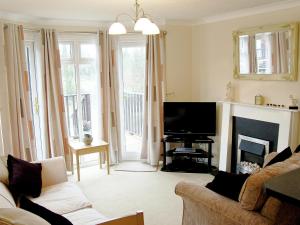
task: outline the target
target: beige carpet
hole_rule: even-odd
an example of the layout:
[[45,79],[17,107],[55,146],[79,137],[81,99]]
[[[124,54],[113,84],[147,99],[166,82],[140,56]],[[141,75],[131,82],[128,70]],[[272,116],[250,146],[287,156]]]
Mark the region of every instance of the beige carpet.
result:
[[[106,175],[106,169],[99,170],[99,166],[94,166],[81,169],[81,180],[78,184],[96,209],[103,214],[109,217],[117,217],[131,213],[135,213],[138,209],[144,211],[145,221],[145,225],[181,225],[182,209],[182,200],[174,192],[175,185],[182,180],[194,182],[203,185],[212,180],[212,176],[208,174],[196,174],[180,173],[160,172],[132,172],[114,171],[113,166],[111,170],[111,175]],[[74,177],[70,180],[77,180]]]
[[125,161],[113,167],[114,170],[117,171],[137,172],[156,172],[157,168],[150,165],[149,164],[138,161]]

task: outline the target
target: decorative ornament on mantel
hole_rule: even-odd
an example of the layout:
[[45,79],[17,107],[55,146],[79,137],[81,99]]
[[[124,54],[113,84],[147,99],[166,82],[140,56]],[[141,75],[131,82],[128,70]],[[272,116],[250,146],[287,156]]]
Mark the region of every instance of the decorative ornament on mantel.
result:
[[294,97],[291,93],[291,95],[289,95],[290,104],[291,104],[289,107],[289,109],[292,109],[297,110],[298,108],[298,104],[297,106],[298,100],[295,98]]
[[150,15],[145,13],[143,9],[138,2],[138,0],[135,0],[134,8],[135,10],[135,15],[133,16],[128,15],[130,14],[123,13],[119,14],[116,18],[116,21],[110,26],[109,30],[109,34],[112,35],[118,35],[125,34],[128,32],[123,24],[119,22],[119,18],[122,16],[126,16],[130,18],[134,23],[134,31],[138,32],[142,32],[143,35],[155,35],[160,33],[160,31],[157,25],[151,21],[150,17],[152,17]]
[[255,96],[255,105],[263,105],[264,103],[264,97],[261,95],[259,94]]
[[228,101],[233,101],[233,87],[231,82],[228,82],[226,86],[226,96],[225,100]]

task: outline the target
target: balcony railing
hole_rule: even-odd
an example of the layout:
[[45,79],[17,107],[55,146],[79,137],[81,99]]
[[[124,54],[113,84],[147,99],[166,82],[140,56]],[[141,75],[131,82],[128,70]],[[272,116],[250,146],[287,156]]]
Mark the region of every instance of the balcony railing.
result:
[[124,100],[123,104],[124,110],[124,119],[125,131],[131,134],[139,136],[142,136],[143,114],[143,93],[129,92],[125,91],[124,94],[123,98]]
[[[142,136],[143,112],[143,93],[128,92],[124,92],[124,100],[123,104],[124,110],[124,120],[125,132],[133,135]],[[64,97],[68,130],[69,137],[75,138],[79,138],[78,108],[77,99],[77,95],[65,95]],[[87,133],[91,131],[91,105],[90,94],[81,94],[82,115],[83,127],[83,131]]]
[[[77,95],[65,95],[64,98],[65,107],[67,122],[68,129],[68,133],[69,137],[75,138],[79,138],[79,133],[78,116],[78,112]],[[82,115],[83,127],[83,131],[87,133],[91,131],[91,106],[90,102],[91,102],[90,98],[90,94],[81,94]]]

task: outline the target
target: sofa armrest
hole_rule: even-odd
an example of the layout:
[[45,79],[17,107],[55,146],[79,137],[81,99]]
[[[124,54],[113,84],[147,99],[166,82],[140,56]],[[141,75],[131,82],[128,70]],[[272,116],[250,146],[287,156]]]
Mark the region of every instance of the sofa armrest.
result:
[[208,224],[212,225],[216,224],[221,224],[225,225],[250,224],[256,225],[257,224],[263,225],[272,224],[272,221],[264,217],[257,212],[249,211],[242,209],[239,203],[235,201],[220,195],[202,186],[196,184],[184,182],[181,182],[176,185],[175,193],[183,198],[184,205],[183,220],[183,225],[194,224],[199,224],[204,225]]
[[62,157],[56,157],[39,161],[42,165],[42,187],[45,187],[57,184],[68,181],[67,176],[66,164],[65,163],[64,157],[60,156]]
[[265,154],[263,168],[279,153],[277,152],[272,152],[270,153],[266,155]]

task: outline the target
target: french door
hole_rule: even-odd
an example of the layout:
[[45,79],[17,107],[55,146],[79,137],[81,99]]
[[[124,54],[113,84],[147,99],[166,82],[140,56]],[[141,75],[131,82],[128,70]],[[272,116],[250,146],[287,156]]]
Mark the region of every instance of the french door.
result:
[[36,156],[38,160],[44,159],[45,157],[44,139],[42,135],[43,125],[41,119],[42,112],[41,111],[42,107],[40,107],[42,101],[40,93],[41,93],[40,87],[41,87],[40,75],[39,66],[37,58],[38,50],[38,43],[36,40],[36,34],[26,34],[25,48],[26,64],[29,76],[30,92],[31,107],[33,119],[33,125],[34,129],[35,137]]
[[121,137],[123,145],[122,148],[122,160],[136,160],[140,159],[142,140],[143,117],[145,80],[145,69],[146,55],[145,51],[146,47],[146,41],[144,36],[140,35],[128,35],[120,37],[119,43],[119,63],[120,97]]

